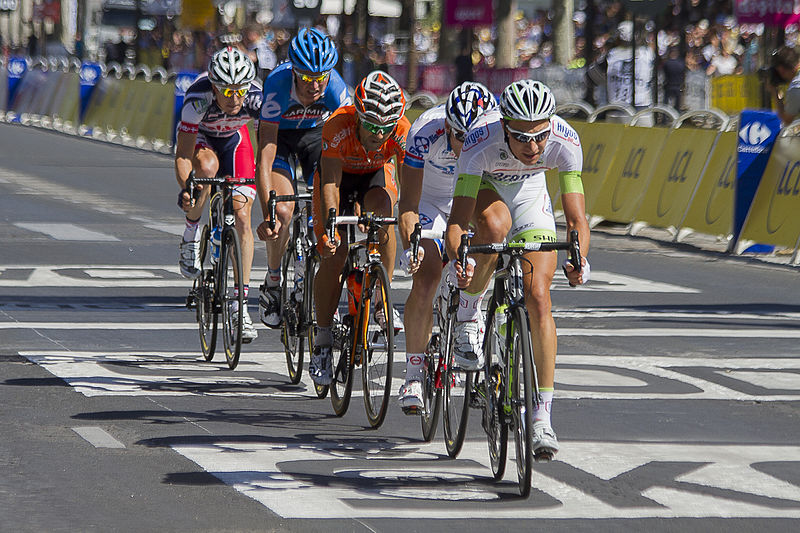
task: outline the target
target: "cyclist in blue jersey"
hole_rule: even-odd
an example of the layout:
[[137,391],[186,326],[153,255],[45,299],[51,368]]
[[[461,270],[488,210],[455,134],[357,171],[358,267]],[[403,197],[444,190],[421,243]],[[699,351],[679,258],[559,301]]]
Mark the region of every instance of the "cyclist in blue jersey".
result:
[[304,179],[310,182],[321,155],[322,124],[329,115],[341,106],[351,104],[348,90],[340,75],[333,69],[338,60],[338,53],[332,40],[319,30],[303,28],[292,41],[289,52],[289,61],[277,67],[265,80],[259,130],[256,182],[264,220],[257,228],[257,237],[267,242],[268,270],[259,298],[260,318],[265,325],[275,328],[280,326],[280,263],[287,246],[289,223],[294,207],[292,202],[279,203],[274,228],[270,228],[267,205],[270,190],[275,190],[278,195],[289,195],[295,193],[294,178],[295,161],[300,163]]

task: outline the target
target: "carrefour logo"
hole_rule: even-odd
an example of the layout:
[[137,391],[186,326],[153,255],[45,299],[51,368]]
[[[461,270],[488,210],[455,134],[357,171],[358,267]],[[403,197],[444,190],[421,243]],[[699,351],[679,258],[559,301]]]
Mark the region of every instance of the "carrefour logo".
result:
[[194,78],[191,76],[185,75],[183,76],[178,76],[176,79],[176,87],[180,92],[185,93],[188,88],[190,87],[192,82]]
[[27,64],[24,60],[18,59],[12,59],[9,63],[8,67],[8,71],[10,75],[15,76],[19,76],[24,73],[27,69]]
[[746,125],[740,130],[739,135],[740,139],[744,142],[751,145],[760,145],[767,141],[772,136],[772,132],[768,126],[760,122],[756,121]]
[[97,69],[91,66],[86,65],[82,68],[80,72],[80,77],[81,81],[88,83],[93,83],[97,78],[99,74]]

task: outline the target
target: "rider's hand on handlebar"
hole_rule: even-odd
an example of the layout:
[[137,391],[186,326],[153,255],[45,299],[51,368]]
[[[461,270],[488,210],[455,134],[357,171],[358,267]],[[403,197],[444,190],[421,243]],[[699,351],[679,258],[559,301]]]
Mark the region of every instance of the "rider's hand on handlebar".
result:
[[203,184],[195,184],[195,198],[190,197],[189,192],[184,188],[179,194],[179,207],[185,212],[187,212],[193,208],[196,204],[196,199],[203,188]]
[[400,266],[404,269],[407,274],[415,274],[419,269],[424,257],[424,248],[418,247],[417,258],[412,258],[412,250],[409,248],[404,251],[400,258]]
[[329,258],[335,255],[337,249],[340,243],[337,231],[337,238],[332,241],[327,234],[323,234],[319,244],[318,249],[322,258]]
[[450,263],[450,269],[452,274],[456,280],[458,288],[463,289],[469,286],[473,278],[476,262],[472,257],[468,257],[466,268],[463,268],[461,264],[456,260],[452,260]]
[[576,286],[587,283],[590,279],[590,272],[591,272],[589,263],[585,257],[581,257],[581,272],[576,272],[573,265],[569,260],[565,260],[562,266],[563,271],[569,282],[570,286]]
[[275,223],[274,229],[270,228],[270,222],[266,220],[260,223],[258,227],[256,232],[259,239],[263,241],[269,241],[276,240],[282,225],[280,219],[276,218]]

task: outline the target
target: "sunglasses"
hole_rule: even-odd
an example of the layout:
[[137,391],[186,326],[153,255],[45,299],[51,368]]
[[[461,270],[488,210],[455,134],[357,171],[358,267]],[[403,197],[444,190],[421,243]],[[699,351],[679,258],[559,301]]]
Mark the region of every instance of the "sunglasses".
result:
[[517,141],[523,143],[529,143],[532,141],[536,143],[544,142],[549,136],[551,129],[550,127],[535,133],[531,133],[523,132],[513,129],[506,124],[506,131]]
[[250,89],[250,85],[237,89],[233,89],[229,87],[221,87],[217,86],[218,91],[226,98],[230,98],[235,95],[241,97],[243,97],[247,95]]
[[454,139],[459,142],[462,143],[465,141],[466,133],[464,132],[457,131],[453,129],[451,131]]
[[316,76],[310,76],[306,74],[296,73],[297,77],[302,81],[306,83],[323,82],[327,79],[331,72],[327,71]]
[[381,134],[386,135],[392,132],[396,128],[396,123],[391,125],[383,126],[378,125],[367,122],[362,120],[361,122],[365,129],[371,133],[377,135]]

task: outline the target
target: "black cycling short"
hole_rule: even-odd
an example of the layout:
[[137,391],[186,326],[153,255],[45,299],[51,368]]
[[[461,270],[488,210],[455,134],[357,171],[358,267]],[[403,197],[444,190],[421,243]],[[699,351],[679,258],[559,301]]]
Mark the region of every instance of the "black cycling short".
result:
[[317,127],[304,129],[278,129],[276,156],[273,165],[273,170],[281,169],[289,172],[293,180],[297,178],[293,172],[298,161],[301,165],[302,173],[307,184],[311,185],[314,172],[318,166],[321,156],[322,134],[322,125]]

